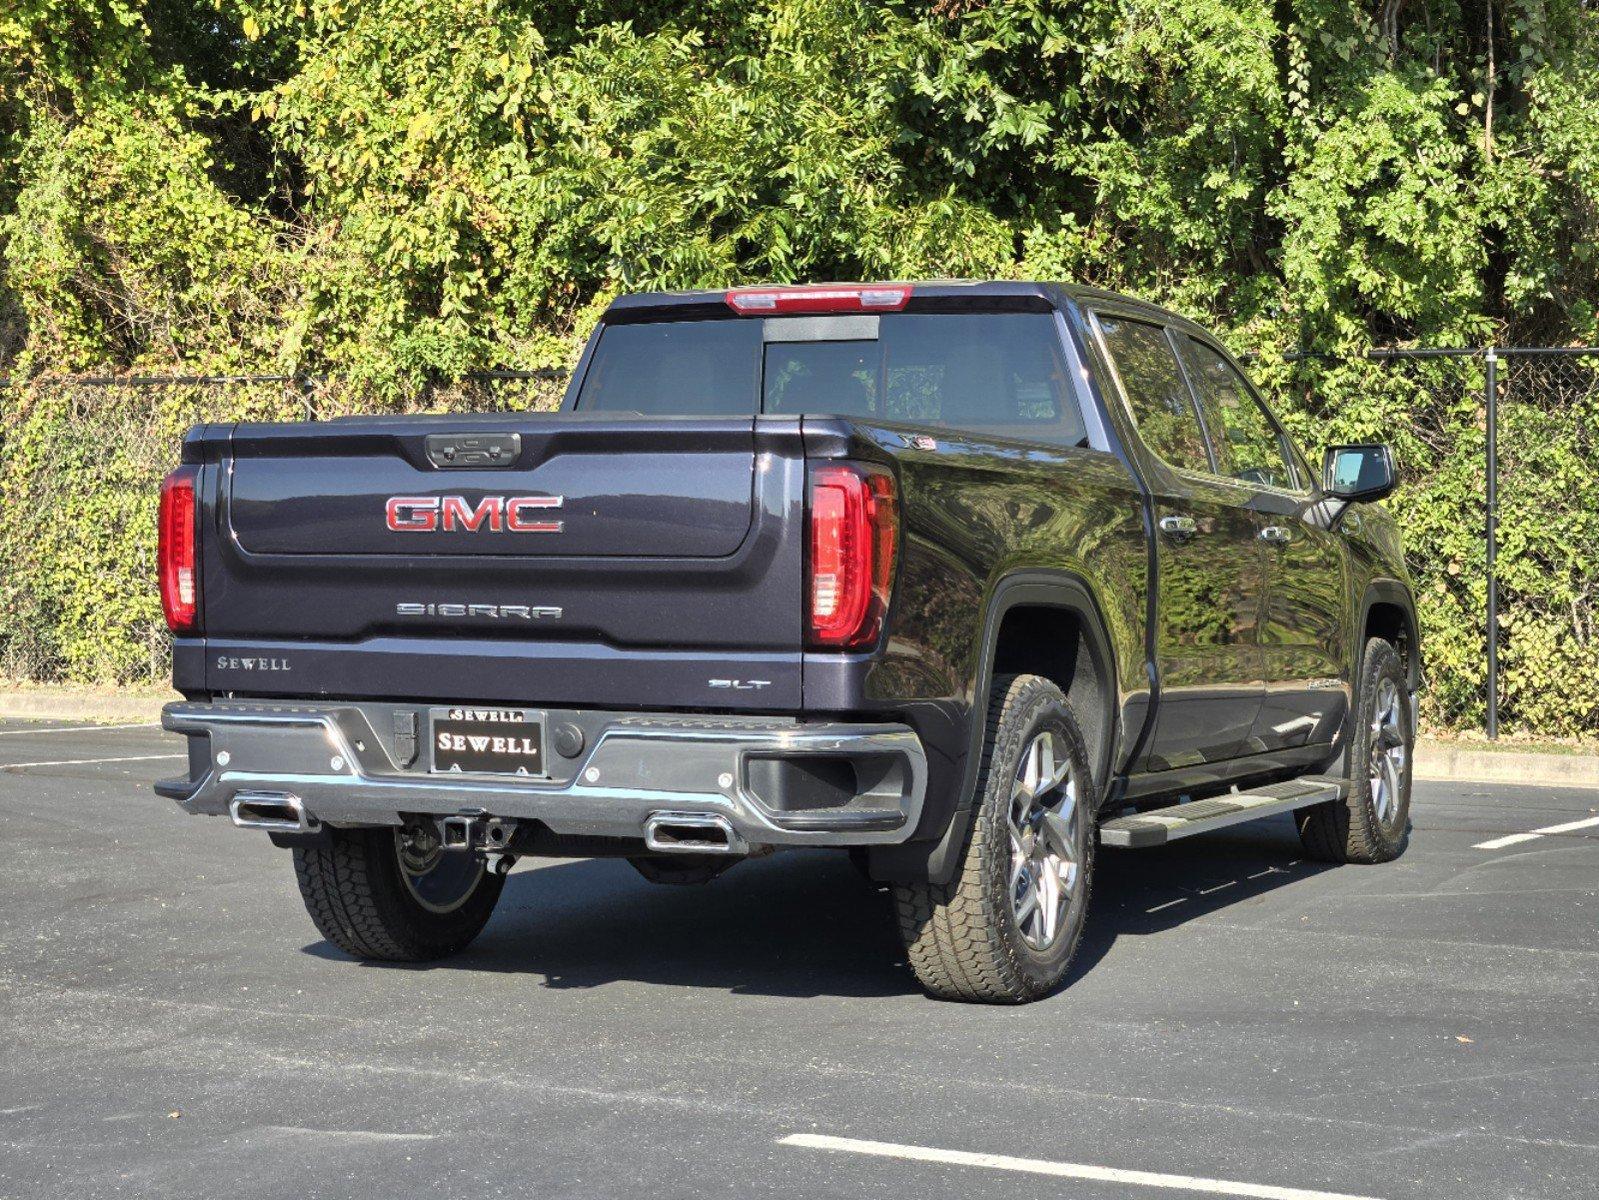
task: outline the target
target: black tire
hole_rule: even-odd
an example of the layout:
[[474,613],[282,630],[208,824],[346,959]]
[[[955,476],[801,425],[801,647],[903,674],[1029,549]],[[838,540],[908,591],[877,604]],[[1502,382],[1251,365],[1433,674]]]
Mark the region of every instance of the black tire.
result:
[[[479,934],[491,915],[503,888],[504,877],[484,870],[481,862],[461,851],[437,852],[433,867],[409,873],[402,867],[397,829],[386,828],[328,829],[322,843],[294,848],[296,878],[308,913],[319,931],[329,941],[355,958],[414,963],[441,958],[461,950]],[[430,881],[451,886],[432,906],[419,894]]]
[[[1383,639],[1371,639],[1366,643],[1353,714],[1347,774],[1351,784],[1347,798],[1299,810],[1299,830],[1306,853],[1315,860],[1336,863],[1378,863],[1398,858],[1408,843],[1412,764],[1414,748],[1414,723],[1405,669],[1394,647]],[[1389,752],[1397,749],[1402,761],[1394,767]],[[1375,772],[1384,782],[1374,787]],[[1391,765],[1378,766],[1379,757]]]
[[[972,826],[956,877],[949,884],[917,883],[894,885],[894,897],[899,927],[912,970],[923,988],[935,998],[994,1003],[1023,1003],[1043,997],[1058,987],[1067,973],[1085,924],[1093,876],[1095,794],[1083,738],[1066,698],[1053,683],[1036,675],[997,678],[991,693],[982,762],[975,793]],[[1070,772],[1060,784],[1060,811],[1073,814],[1065,826],[1040,822],[1031,847],[1068,845],[1074,858],[1072,882],[1057,875],[1062,891],[1051,937],[1044,941],[1036,917],[1043,903],[1019,920],[1015,897],[1046,876],[1012,839],[1013,794],[1036,742],[1047,733],[1053,757],[1063,748]],[[1025,871],[1037,871],[1036,876],[1018,875],[1013,852]]]

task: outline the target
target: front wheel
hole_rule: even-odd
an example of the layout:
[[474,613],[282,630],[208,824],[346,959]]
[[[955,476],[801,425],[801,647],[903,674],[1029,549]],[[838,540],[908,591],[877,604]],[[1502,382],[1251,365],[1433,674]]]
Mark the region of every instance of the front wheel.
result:
[[1094,852],[1094,794],[1084,741],[1066,698],[1052,682],[1038,676],[1024,675],[997,679],[991,696],[971,833],[957,876],[948,884],[918,883],[895,885],[894,894],[899,925],[913,972],[925,990],[934,997],[996,1003],[1021,1003],[1046,996],[1063,981],[1082,934],[1089,900]]
[[327,829],[325,841],[294,849],[295,872],[304,903],[318,930],[331,942],[355,958],[407,962],[427,961],[454,954],[472,941],[487,923],[503,888],[503,877],[486,871],[481,860],[463,850],[444,851],[430,823],[414,827]]
[[1348,796],[1345,800],[1331,801],[1299,810],[1299,829],[1306,852],[1316,860],[1339,863],[1374,863],[1392,860],[1402,853],[1408,840],[1414,725],[1405,667],[1391,643],[1374,637],[1366,645],[1352,719]]

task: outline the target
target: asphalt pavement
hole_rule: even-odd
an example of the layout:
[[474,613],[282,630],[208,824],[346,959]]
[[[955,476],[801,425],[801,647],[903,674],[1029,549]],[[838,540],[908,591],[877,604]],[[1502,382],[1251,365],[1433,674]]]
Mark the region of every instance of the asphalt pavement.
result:
[[219,818],[192,818],[149,791],[150,780],[179,771],[181,746],[159,730],[0,721],[0,814],[8,851],[0,882],[0,1197],[858,1197],[1160,1197],[1590,1198],[1599,1193],[1599,791],[1418,782],[1409,852],[1388,866],[1331,868],[1304,861],[1288,818],[1241,826],[1148,852],[1102,851],[1088,932],[1071,985],[1047,1001],[1016,1010],[928,1001],[906,973],[886,902],[839,854],[791,853],[740,866],[704,888],[658,888],[617,861],[523,862],[484,935],[458,959],[424,968],[358,964],[320,939],[301,907],[287,853]]

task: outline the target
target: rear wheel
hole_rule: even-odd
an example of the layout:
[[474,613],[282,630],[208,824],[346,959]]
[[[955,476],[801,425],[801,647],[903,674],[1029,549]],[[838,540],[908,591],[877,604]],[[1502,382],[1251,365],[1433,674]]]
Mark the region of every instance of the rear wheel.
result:
[[1065,696],[1048,679],[1023,675],[996,680],[989,709],[983,765],[978,780],[971,834],[956,878],[948,884],[918,883],[895,885],[896,911],[911,967],[925,990],[939,998],[1017,1004],[1044,996],[1061,984],[1080,939],[1088,906],[1093,860],[1093,791],[1084,742]]
[[1367,642],[1357,693],[1350,751],[1350,787],[1347,799],[1316,805],[1299,811],[1299,829],[1304,847],[1310,856],[1322,861],[1372,863],[1392,860],[1402,853],[1408,840],[1414,724],[1405,668],[1392,644],[1380,638]]
[[449,955],[467,946],[488,922],[503,887],[503,877],[486,871],[483,862],[468,852],[443,850],[430,823],[398,828],[327,829],[324,842],[294,849],[295,874],[307,910],[322,936],[356,958],[394,961],[424,961]]

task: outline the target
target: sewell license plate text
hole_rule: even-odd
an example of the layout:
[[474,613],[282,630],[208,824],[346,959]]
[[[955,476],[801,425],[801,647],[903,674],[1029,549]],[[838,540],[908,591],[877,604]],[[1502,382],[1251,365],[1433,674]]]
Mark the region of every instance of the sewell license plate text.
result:
[[542,721],[522,710],[471,708],[454,708],[434,713],[431,734],[434,772],[485,773],[535,776],[543,774],[542,745]]

